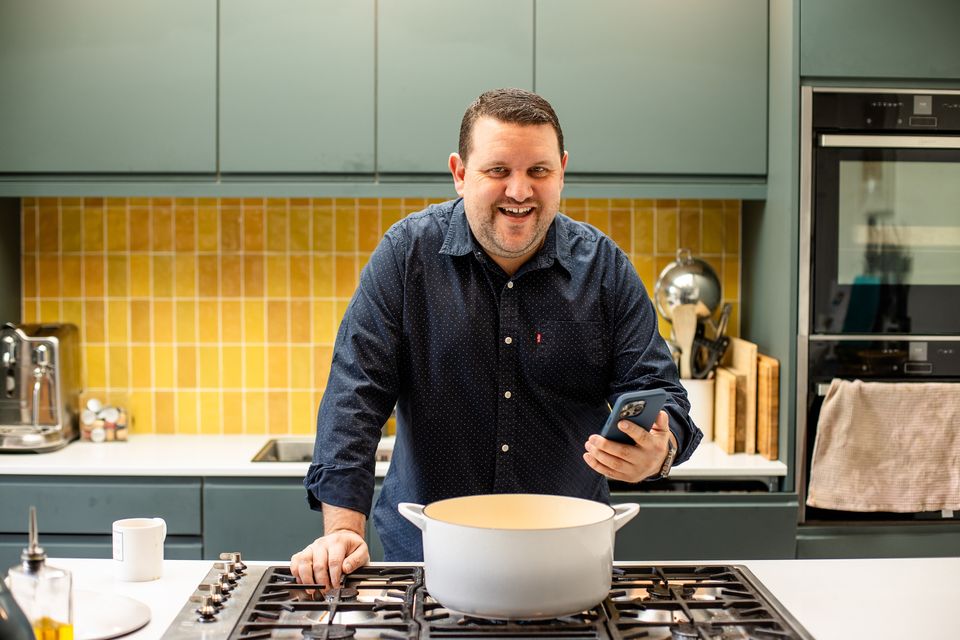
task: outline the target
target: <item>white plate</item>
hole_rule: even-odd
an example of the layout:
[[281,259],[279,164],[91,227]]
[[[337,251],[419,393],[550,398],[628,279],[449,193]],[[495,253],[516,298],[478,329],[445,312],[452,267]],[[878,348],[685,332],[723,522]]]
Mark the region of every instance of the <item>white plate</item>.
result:
[[75,624],[75,640],[104,640],[124,635],[140,629],[150,621],[151,613],[150,608],[143,603],[125,596],[84,590],[76,590],[74,603],[76,615]]

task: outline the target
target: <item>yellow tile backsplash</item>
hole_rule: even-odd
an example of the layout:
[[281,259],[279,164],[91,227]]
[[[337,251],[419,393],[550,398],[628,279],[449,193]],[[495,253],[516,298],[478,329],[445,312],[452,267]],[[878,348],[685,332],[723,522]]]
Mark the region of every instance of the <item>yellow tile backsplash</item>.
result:
[[[75,322],[81,330],[85,394],[128,405],[134,418],[133,431],[141,433],[308,434],[314,431],[316,409],[326,383],[338,325],[369,256],[390,224],[436,200],[417,198],[352,199],[348,198],[26,198],[21,202],[23,321]],[[721,278],[725,300],[734,304],[729,330],[736,336],[739,327],[741,202],[711,200],[564,199],[561,210],[602,229],[626,251],[651,295],[656,277],[682,246],[710,262]],[[662,321],[661,332],[668,335],[670,326]]]

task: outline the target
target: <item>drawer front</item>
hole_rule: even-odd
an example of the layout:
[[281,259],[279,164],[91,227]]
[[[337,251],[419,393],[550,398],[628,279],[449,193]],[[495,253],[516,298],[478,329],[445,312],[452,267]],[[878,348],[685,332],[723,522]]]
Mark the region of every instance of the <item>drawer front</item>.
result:
[[109,534],[114,520],[131,517],[163,517],[167,524],[168,535],[201,535],[201,485],[199,479],[114,477],[93,478],[80,476],[64,477],[0,477],[0,533],[19,533],[28,531],[28,511],[30,506],[37,507],[38,527],[42,540],[49,534]]
[[[45,550],[52,566],[57,566],[56,558],[87,558],[112,559],[112,538],[108,535],[50,535],[41,537],[41,544]],[[191,536],[174,537],[168,536],[164,545],[164,559],[169,560],[202,560],[202,546],[200,538]],[[19,564],[21,550],[26,544],[27,534],[1,534],[0,539],[0,567],[6,568]]]

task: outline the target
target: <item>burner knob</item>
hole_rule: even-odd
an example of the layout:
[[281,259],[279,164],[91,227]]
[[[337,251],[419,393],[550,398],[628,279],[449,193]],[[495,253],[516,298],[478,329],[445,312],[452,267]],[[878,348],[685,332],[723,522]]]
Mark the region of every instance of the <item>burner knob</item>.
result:
[[238,576],[235,571],[235,564],[232,562],[214,562],[214,568],[218,570],[223,578],[232,586],[236,584]]
[[221,585],[218,581],[217,583],[207,584],[202,584],[198,586],[198,592],[208,592],[212,603],[217,610],[221,609],[229,595],[224,592]]
[[224,574],[220,574],[217,578],[217,584],[220,588],[225,599],[230,597],[229,595],[235,586],[230,583]]
[[198,602],[199,606],[195,611],[199,614],[198,621],[204,623],[216,621],[216,616],[217,610],[213,603],[210,595],[194,595],[189,599],[193,602]]
[[226,552],[219,555],[220,560],[229,561],[233,563],[235,567],[235,572],[238,576],[242,576],[248,566],[241,561],[241,552]]

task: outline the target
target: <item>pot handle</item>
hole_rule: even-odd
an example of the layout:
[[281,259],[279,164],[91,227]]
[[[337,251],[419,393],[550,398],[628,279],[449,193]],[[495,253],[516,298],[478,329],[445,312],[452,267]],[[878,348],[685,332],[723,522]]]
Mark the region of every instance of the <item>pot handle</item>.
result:
[[615,510],[614,523],[614,531],[618,530],[637,515],[639,508],[639,503],[625,503],[612,506]]
[[426,518],[423,514],[424,506],[419,504],[406,502],[400,502],[397,507],[400,514],[402,516],[417,526],[420,530],[425,530]]

